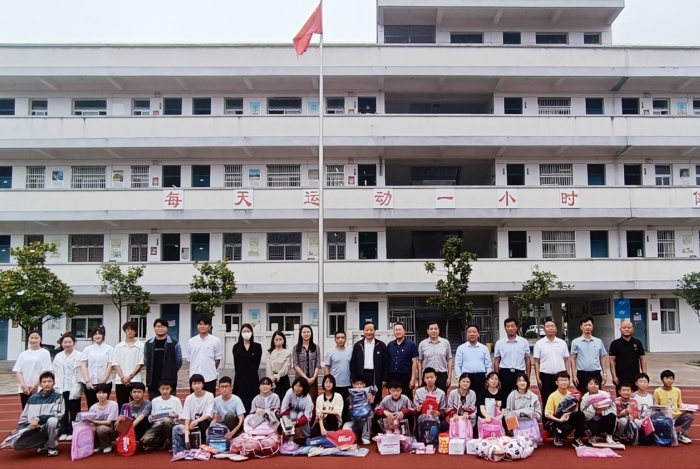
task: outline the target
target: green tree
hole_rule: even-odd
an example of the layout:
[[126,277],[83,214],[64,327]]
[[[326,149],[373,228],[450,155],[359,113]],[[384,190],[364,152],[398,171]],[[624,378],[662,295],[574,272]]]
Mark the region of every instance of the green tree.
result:
[[132,314],[140,316],[146,316],[150,310],[150,293],[137,283],[143,275],[146,267],[143,265],[130,267],[124,272],[121,266],[112,262],[111,264],[104,264],[98,268],[97,273],[101,283],[99,287],[100,293],[107,295],[117,309],[119,316],[119,339],[121,342],[122,334],[121,326],[122,322],[122,312],[124,306],[129,306]]
[[[461,330],[463,330],[465,322],[471,321],[472,317],[473,303],[465,301],[469,285],[470,276],[472,272],[472,262],[477,260],[476,254],[468,252],[461,252],[462,239],[455,237],[447,240],[441,251],[442,259],[442,265],[445,276],[437,281],[436,286],[439,296],[432,297],[427,300],[428,305],[442,310],[446,313],[447,321],[445,335],[448,336],[450,319],[456,319]],[[435,273],[436,269],[435,263],[426,261],[425,266],[426,271],[431,274]]]
[[517,308],[519,316],[518,321],[521,328],[526,318],[533,316],[537,317],[542,309],[544,300],[551,298],[553,294],[565,291],[571,290],[574,285],[565,284],[558,280],[558,276],[548,271],[542,271],[536,263],[532,269],[532,273],[531,278],[522,285],[521,294],[515,296],[513,302]]
[[194,276],[190,285],[191,291],[189,295],[190,302],[198,313],[205,314],[214,315],[215,309],[222,306],[224,302],[230,299],[235,294],[237,290],[234,273],[227,266],[227,262],[223,261],[219,261],[215,263],[206,262],[202,264],[195,262],[195,267],[199,273]]
[[17,262],[18,267],[0,272],[0,320],[10,320],[17,323],[22,329],[24,333],[24,344],[26,350],[28,341],[28,333],[33,330],[39,330],[44,322],[53,319],[59,319],[65,316],[69,318],[77,314],[77,305],[71,301],[74,292],[50,270],[45,265],[47,254],[58,252],[55,244],[45,244],[36,242],[19,248],[11,248],[10,252]]
[[700,322],[700,272],[692,272],[685,275],[678,281],[677,288],[674,293],[677,296],[685,300],[697,315]]

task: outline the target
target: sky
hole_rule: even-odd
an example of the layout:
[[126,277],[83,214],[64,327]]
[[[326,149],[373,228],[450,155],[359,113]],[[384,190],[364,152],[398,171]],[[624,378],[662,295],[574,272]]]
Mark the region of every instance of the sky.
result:
[[[0,30],[0,43],[289,43],[318,4],[317,0],[121,0],[0,0],[0,16],[3,20]],[[700,28],[696,28],[697,14],[700,10],[700,0],[626,0],[626,8],[613,25],[613,40],[615,44],[700,45]],[[328,43],[376,43],[376,0],[324,0],[324,41]]]

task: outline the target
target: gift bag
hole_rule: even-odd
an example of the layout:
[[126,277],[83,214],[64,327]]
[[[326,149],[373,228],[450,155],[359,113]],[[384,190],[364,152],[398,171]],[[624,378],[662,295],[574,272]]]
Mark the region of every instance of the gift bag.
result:
[[520,436],[524,437],[528,439],[532,442],[538,445],[544,443],[543,442],[539,427],[539,423],[537,420],[530,418],[519,418],[517,427],[513,431],[513,436],[517,437]]
[[499,438],[504,436],[503,426],[500,420],[495,420],[487,423],[484,419],[479,418],[478,423],[478,430],[480,439],[493,438]]
[[129,404],[125,404],[122,409],[123,414],[127,419],[120,424],[125,424],[129,421],[129,425],[125,432],[120,429],[115,427],[120,433],[117,442],[117,451],[121,456],[128,457],[133,456],[137,447],[137,441],[135,436],[135,432],[133,424],[133,419],[131,413]]
[[449,434],[450,439],[460,439],[469,440],[473,438],[473,433],[471,423],[468,418],[464,417],[454,418],[450,421]]

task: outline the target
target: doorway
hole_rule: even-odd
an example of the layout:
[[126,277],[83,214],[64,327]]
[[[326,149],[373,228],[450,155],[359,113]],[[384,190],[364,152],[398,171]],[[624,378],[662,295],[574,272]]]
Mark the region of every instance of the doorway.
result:
[[375,325],[375,329],[378,328],[378,302],[359,302],[359,319],[360,329],[363,328],[365,323],[370,322]]
[[630,299],[630,320],[634,327],[634,332],[633,336],[642,342],[644,350],[648,350],[647,339],[647,299]]
[[161,317],[168,322],[168,334],[170,337],[179,341],[179,314],[180,304],[161,304]]

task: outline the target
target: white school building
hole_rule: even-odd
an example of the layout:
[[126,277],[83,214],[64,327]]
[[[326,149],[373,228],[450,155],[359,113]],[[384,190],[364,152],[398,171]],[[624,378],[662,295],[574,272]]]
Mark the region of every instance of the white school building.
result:
[[[195,261],[229,260],[239,291],[214,318],[214,331],[226,344],[225,368],[232,368],[231,349],[241,323],[254,323],[257,338],[267,348],[273,330],[283,330],[294,343],[299,325],[313,324],[317,342],[332,348],[334,330],[343,329],[355,341],[365,320],[374,321],[382,338],[391,338],[391,323],[404,322],[411,337],[422,340],[429,321],[446,324],[445,314],[426,305],[440,275],[425,273],[425,260],[437,261],[446,238],[460,236],[465,250],[477,253],[469,294],[485,344],[503,336],[502,320],[517,314],[512,301],[536,264],[575,287],[545,307],[569,338],[579,335],[578,319],[586,313],[596,318],[596,333],[608,345],[617,332],[615,310],[634,321],[637,335],[651,352],[699,351],[700,323],[692,309],[672,294],[680,277],[700,268],[700,48],[617,45],[610,32],[625,0],[377,0],[377,43],[357,45],[324,45],[324,97],[319,101],[319,48],[313,46],[298,60],[291,45],[0,45],[0,269],[15,266],[8,249],[36,240],[58,244],[58,254],[47,261],[51,269],[74,289],[80,315],[44,324],[44,342],[52,345],[64,330],[72,330],[84,348],[94,325],[105,324],[108,344],[118,342],[119,316],[108,298],[99,295],[96,271],[101,263],[147,266],[141,283],[152,295],[151,313],[140,322],[140,336],[151,336],[153,319],[166,317],[185,354],[196,316],[187,298]],[[0,325],[0,359],[15,359],[23,348],[21,329],[3,321]],[[325,247],[325,304],[318,305],[317,281],[319,242]],[[318,180],[319,111],[324,113],[325,176]],[[325,234],[318,239],[318,184],[324,184]],[[455,348],[464,339],[451,323],[449,338]]]

